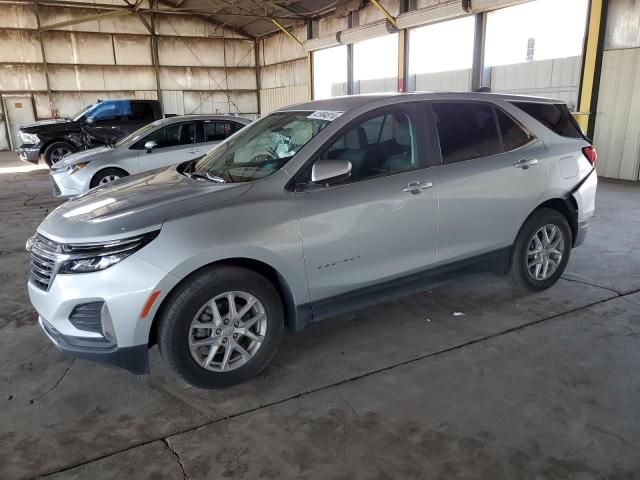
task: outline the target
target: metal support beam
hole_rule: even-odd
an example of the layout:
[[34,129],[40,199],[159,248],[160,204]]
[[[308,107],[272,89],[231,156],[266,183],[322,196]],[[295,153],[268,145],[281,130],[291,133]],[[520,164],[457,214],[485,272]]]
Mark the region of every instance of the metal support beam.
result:
[[[151,24],[150,28],[151,42],[151,51],[155,77],[156,82],[156,86],[157,100],[162,102],[161,91],[160,79],[159,64],[158,45],[157,24],[157,16],[152,13],[151,16]],[[138,12],[136,12],[141,20],[144,20],[144,17]]]
[[485,50],[486,28],[486,12],[476,14],[475,19],[474,41],[471,80],[471,90],[475,92],[480,90],[483,87],[490,87],[489,80],[484,79],[484,60]]
[[88,22],[96,20],[103,18],[131,14],[132,12],[131,8],[127,8],[122,10],[108,11],[95,14],[80,18],[57,23],[48,25],[41,26],[40,30],[43,31],[53,30],[70,26]]
[[582,65],[581,80],[579,92],[578,111],[575,115],[578,122],[586,134],[591,138],[594,132],[596,111],[601,69],[604,35],[607,0],[591,0],[590,3]]
[[278,27],[278,29],[285,33],[285,34],[300,45],[302,45],[302,42],[285,28],[283,25],[274,18],[271,18],[272,23]]
[[260,60],[260,40],[256,39],[254,41],[255,63],[256,92],[257,99],[258,115],[261,116],[262,109],[261,108],[261,83]]
[[50,77],[48,68],[48,64],[45,53],[44,45],[42,37],[42,33],[40,21],[40,17],[39,4],[36,0],[35,7],[35,14],[36,18],[37,30],[38,41],[40,46],[46,85],[48,99],[49,103],[50,115],[53,119],[55,116],[55,110],[53,106],[53,101],[51,88],[50,83]]
[[[312,52],[307,52],[306,56],[307,82],[308,89],[307,96],[308,100],[313,100],[313,89],[314,85],[313,78],[313,61]],[[307,40],[314,38],[315,34],[314,29],[317,25],[313,20],[308,20],[306,25],[307,29]]]
[[408,67],[407,54],[408,35],[406,29],[402,29],[398,31],[398,75],[397,90],[402,93],[407,91],[407,83],[406,81],[408,73],[407,68]]
[[370,0],[370,1],[374,6],[375,8],[379,10],[388,21],[398,30],[398,26],[395,17],[394,17],[380,4],[378,0]]

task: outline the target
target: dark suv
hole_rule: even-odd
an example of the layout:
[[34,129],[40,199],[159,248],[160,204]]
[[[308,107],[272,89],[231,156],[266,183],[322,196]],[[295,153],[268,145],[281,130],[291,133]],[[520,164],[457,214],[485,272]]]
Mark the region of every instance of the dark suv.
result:
[[157,100],[101,100],[82,109],[70,118],[45,120],[21,127],[19,132],[22,144],[17,151],[22,160],[36,163],[42,153],[48,165],[55,163],[65,156],[78,151],[102,145],[110,145],[132,132],[153,121],[163,118],[162,107]]

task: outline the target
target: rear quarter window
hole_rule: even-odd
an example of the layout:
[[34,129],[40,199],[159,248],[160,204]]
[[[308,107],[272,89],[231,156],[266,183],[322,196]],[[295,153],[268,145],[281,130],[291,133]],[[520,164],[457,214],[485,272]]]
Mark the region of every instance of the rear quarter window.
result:
[[570,112],[566,105],[562,104],[553,104],[529,102],[512,102],[513,105],[519,108],[556,133],[564,137],[575,138],[584,138],[584,135],[572,114]]

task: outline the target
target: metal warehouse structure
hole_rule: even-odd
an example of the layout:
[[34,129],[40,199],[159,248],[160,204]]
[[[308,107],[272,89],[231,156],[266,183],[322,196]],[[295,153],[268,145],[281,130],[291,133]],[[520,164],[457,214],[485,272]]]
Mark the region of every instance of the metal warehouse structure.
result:
[[[585,36],[579,53],[547,59],[528,58],[517,64],[487,65],[487,51],[490,47],[491,15],[531,0],[321,0],[254,1],[162,0],[0,0],[0,92],[3,98],[0,131],[0,149],[15,148],[15,129],[26,120],[69,116],[88,103],[104,98],[158,98],[168,113],[231,113],[254,118],[286,105],[312,98],[321,78],[320,53],[338,47],[344,47],[344,79],[330,87],[333,94],[365,93],[371,91],[450,90],[476,90],[484,86],[499,91],[557,97],[567,102],[600,150],[600,174],[616,178],[639,180],[640,122],[634,121],[640,111],[640,53],[640,4],[621,0],[590,0],[585,12],[586,21],[579,25]],[[419,44],[419,28],[467,18],[470,27],[468,64],[447,71],[421,72],[412,67],[417,52],[445,49],[463,40],[454,36],[449,44]],[[388,74],[376,79],[358,78],[359,47],[373,39],[393,36],[393,53],[376,61],[388,64]]]

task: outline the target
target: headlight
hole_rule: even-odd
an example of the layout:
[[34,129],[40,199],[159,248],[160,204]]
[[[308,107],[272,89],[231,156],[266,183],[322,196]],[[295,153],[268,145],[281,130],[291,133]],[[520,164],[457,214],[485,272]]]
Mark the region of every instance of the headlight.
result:
[[83,162],[75,165],[69,166],[68,169],[70,175],[75,173],[77,172],[89,164],[89,162]]
[[63,245],[62,249],[66,258],[61,265],[58,273],[63,274],[69,274],[95,272],[103,270],[119,262],[137,251],[149,243],[158,235],[159,231],[155,231],[139,236],[126,239],[98,244],[88,244],[82,245],[78,244],[68,245]]
[[20,131],[19,135],[21,139],[24,144],[38,144],[40,140],[37,134],[33,134]]

